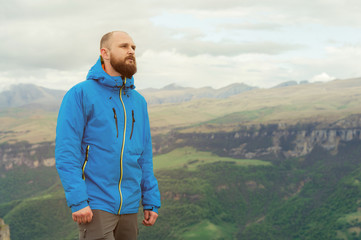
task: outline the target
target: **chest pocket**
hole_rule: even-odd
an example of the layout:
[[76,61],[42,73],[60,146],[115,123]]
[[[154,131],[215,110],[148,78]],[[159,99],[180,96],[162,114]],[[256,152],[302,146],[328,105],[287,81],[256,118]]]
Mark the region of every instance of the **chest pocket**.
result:
[[129,123],[128,127],[130,128],[130,132],[129,137],[125,140],[129,142],[128,147],[129,145],[128,151],[133,155],[138,155],[142,154],[144,146],[144,131],[143,126],[141,123],[140,117],[134,109],[131,110],[131,115],[128,119]]

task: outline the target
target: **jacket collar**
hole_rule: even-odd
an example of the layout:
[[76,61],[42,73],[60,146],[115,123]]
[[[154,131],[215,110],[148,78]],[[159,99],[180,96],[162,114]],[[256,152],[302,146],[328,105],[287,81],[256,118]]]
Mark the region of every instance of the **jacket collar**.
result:
[[125,81],[123,81],[122,77],[118,76],[111,76],[105,72],[102,66],[101,62],[101,58],[99,57],[98,61],[96,63],[89,71],[87,75],[87,80],[95,80],[104,85],[108,87],[119,88],[123,87],[124,82],[125,82],[124,89],[133,89],[135,88],[134,83],[134,76],[130,79],[125,79]]

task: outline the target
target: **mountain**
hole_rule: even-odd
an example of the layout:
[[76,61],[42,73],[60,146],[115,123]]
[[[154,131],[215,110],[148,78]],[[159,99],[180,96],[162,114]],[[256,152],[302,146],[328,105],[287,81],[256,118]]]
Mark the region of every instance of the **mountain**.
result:
[[140,93],[146,98],[149,105],[161,104],[168,103],[177,103],[186,102],[197,99],[209,98],[212,99],[226,98],[257,88],[246,85],[242,83],[237,83],[218,89],[214,89],[210,87],[197,88],[183,87],[177,86],[176,84],[172,84],[168,85],[161,89],[148,89],[140,90]]
[[284,82],[273,87],[275,88],[286,87],[291,86],[298,85],[297,81],[286,81],[288,82]]
[[43,109],[56,111],[60,106],[60,102],[66,91],[49,89],[42,87],[37,86],[33,84],[19,84],[17,85],[12,85],[9,90],[0,93],[0,109],[5,108],[24,107],[34,109],[39,109],[39,108]]
[[[154,158],[154,170],[160,186],[162,205],[156,225],[150,229],[139,225],[141,239],[265,239],[269,240],[308,239],[360,239],[361,235],[361,161],[361,78],[334,81],[326,83],[311,83],[271,89],[253,89],[227,98],[199,99],[175,103],[167,103],[149,106]],[[0,216],[10,228],[12,239],[48,239],[71,240],[77,238],[77,226],[72,222],[70,210],[66,205],[63,190],[54,166],[54,135],[57,113],[41,109],[20,108],[0,109]],[[171,92],[192,90],[172,85],[165,90]],[[143,216],[139,211],[139,223]]]
[[310,83],[306,80],[302,80],[304,81],[300,81],[299,83],[296,81],[287,81],[279,84],[273,87],[274,88],[280,88],[292,86],[299,85],[308,84]]
[[[260,89],[254,89],[226,98],[202,98],[181,102],[160,104],[149,106],[150,119],[153,135],[169,132],[175,128],[184,128],[183,131],[194,132],[229,131],[237,130],[240,126],[249,126],[263,124],[284,124],[293,125],[311,122],[319,122],[327,125],[352,115],[361,113],[361,78],[356,79],[336,80],[330,82],[302,84],[282,88]],[[55,131],[57,112],[25,107],[0,109],[0,143],[8,141],[14,142],[23,140],[34,143],[52,141],[55,137]],[[148,90],[152,94],[146,95],[148,101],[154,96],[164,97],[169,100],[171,96],[186,96],[187,88],[180,90]],[[235,88],[231,86],[218,90],[218,94],[231,91]],[[213,90],[210,88],[201,88],[192,90],[206,93]],[[62,98],[59,98],[59,105]]]
[[[249,90],[255,89],[255,87],[251,87],[242,83],[236,83],[219,89],[214,89],[210,87],[198,88],[186,88],[178,86],[175,84],[168,85],[161,89],[153,89],[153,88],[141,90],[139,91],[147,100],[148,104],[177,103],[190,101],[194,99],[209,98],[227,98],[231,96],[236,95]],[[66,92],[67,91],[49,89],[31,84],[19,84],[17,85],[12,85],[9,90],[4,91],[0,93],[0,109],[8,108],[21,107],[35,109],[58,110],[62,99]]]
[[361,113],[361,78],[356,79],[336,80],[330,82],[322,83],[314,83],[304,84],[280,88],[262,89],[255,89],[232,96],[226,99],[198,99],[188,102],[173,104],[154,105],[149,107],[151,124],[154,133],[163,132],[176,128],[184,128],[183,131],[192,132],[209,132],[222,130],[225,131],[231,131],[238,129],[242,126],[249,126],[263,124],[284,124],[293,125],[311,122],[319,122],[325,125],[331,124],[348,116]]

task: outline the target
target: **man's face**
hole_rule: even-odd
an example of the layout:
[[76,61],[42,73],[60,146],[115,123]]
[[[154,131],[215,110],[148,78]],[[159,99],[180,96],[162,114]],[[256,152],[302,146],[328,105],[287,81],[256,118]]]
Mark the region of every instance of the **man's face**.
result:
[[111,44],[110,51],[110,63],[114,70],[115,70],[123,76],[130,78],[137,72],[136,60],[135,55],[135,50],[136,46],[130,36],[126,34],[114,33]]

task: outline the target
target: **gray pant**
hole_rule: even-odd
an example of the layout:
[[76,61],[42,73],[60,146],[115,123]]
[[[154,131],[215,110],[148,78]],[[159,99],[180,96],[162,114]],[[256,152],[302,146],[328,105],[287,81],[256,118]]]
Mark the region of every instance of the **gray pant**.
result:
[[132,214],[116,215],[100,210],[93,210],[93,217],[91,223],[82,224],[78,224],[79,230],[79,240],[135,240],[137,239],[138,231],[137,214]]

